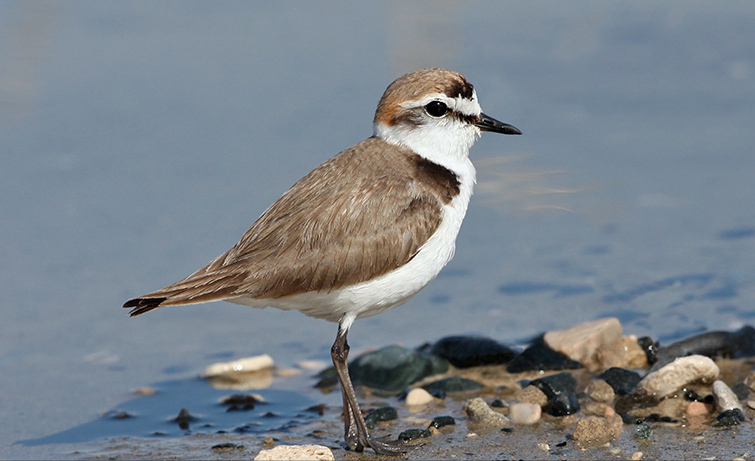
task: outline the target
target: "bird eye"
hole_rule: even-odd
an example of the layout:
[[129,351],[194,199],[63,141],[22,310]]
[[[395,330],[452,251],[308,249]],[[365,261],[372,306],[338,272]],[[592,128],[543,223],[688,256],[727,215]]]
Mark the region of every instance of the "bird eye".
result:
[[425,106],[425,109],[428,114],[433,117],[441,117],[445,115],[449,110],[448,106],[444,103],[440,101],[432,101]]

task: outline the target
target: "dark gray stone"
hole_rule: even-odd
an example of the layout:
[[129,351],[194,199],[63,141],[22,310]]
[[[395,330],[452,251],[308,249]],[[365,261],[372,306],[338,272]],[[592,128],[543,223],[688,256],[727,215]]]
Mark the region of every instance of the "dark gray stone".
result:
[[504,345],[490,338],[469,336],[450,336],[441,339],[434,344],[430,350],[431,353],[447,360],[453,365],[459,368],[467,368],[477,366],[503,364],[509,363],[520,352]]
[[442,373],[448,370],[448,364],[445,360],[429,354],[401,347],[396,345],[391,345],[375,351],[364,354],[354,360],[349,367],[349,372],[353,383],[388,391],[399,391],[410,384],[431,375]]
[[433,395],[436,395],[453,392],[460,392],[478,390],[482,388],[482,384],[470,379],[458,377],[449,377],[428,384],[422,387]]
[[626,395],[632,392],[640,381],[641,377],[639,374],[633,371],[617,367],[613,367],[606,370],[599,375],[598,378],[602,379],[609,384],[617,395]]
[[398,419],[398,414],[396,408],[388,406],[384,406],[376,409],[369,412],[365,418],[365,422],[368,428],[373,429],[378,422],[382,422],[394,420]]
[[582,364],[548,347],[541,336],[519,355],[512,360],[507,367],[507,371],[511,373],[518,373],[528,371],[543,371],[554,370],[577,369],[583,368]]

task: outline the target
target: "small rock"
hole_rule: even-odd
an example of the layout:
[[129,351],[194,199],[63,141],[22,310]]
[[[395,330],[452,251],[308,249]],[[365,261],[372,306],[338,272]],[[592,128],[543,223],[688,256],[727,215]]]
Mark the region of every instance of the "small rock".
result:
[[733,391],[721,380],[716,380],[713,384],[713,394],[715,402],[720,412],[737,409],[741,411],[742,407]]
[[268,354],[245,358],[229,362],[217,363],[208,366],[200,376],[206,378],[230,374],[255,372],[267,369],[274,368],[274,361]]
[[699,355],[693,355],[679,358],[654,372],[650,373],[643,378],[638,385],[637,389],[657,398],[663,398],[694,382],[712,382],[718,377],[719,371],[718,367],[710,358]]
[[257,403],[264,403],[264,399],[256,394],[236,394],[229,396],[220,399],[221,404],[228,407],[226,411],[246,411],[254,409]]
[[743,382],[741,382],[731,387],[731,391],[732,390],[739,400],[746,400],[749,396],[750,391],[748,386]]
[[263,450],[254,458],[254,461],[276,461],[293,460],[302,461],[306,460],[321,461],[334,461],[334,456],[331,450],[327,447],[319,445],[281,445],[271,449]]
[[428,384],[421,387],[431,394],[437,395],[436,393],[462,392],[482,389],[483,385],[470,379],[459,377],[449,377]]
[[508,364],[507,369],[508,373],[518,373],[528,371],[545,371],[554,370],[577,369],[583,368],[581,363],[571,359],[565,355],[550,348],[544,341],[542,336],[534,341],[530,346]]
[[269,387],[273,381],[273,370],[274,364],[273,359],[267,354],[258,356],[241,359],[229,362],[216,363],[207,367],[200,375],[201,378],[206,379],[212,387],[219,389],[234,389],[238,390],[261,389]]
[[465,413],[467,414],[471,423],[487,426],[500,428],[511,425],[509,419],[505,416],[492,410],[484,401],[482,398],[476,398],[470,400],[465,403],[464,408]]
[[172,420],[177,422],[182,430],[189,430],[189,423],[195,421],[196,419],[186,408],[182,408],[179,413],[177,417]]
[[448,370],[448,362],[433,355],[409,349],[396,345],[392,345],[359,356],[349,366],[350,375],[354,384],[359,384],[378,389],[389,391],[399,391],[412,383],[429,376],[442,373]]
[[634,438],[637,440],[644,440],[652,438],[653,433],[651,425],[643,422],[635,426]]
[[650,370],[654,371],[671,362],[676,358],[691,355],[701,355],[713,358],[725,357],[736,358],[747,357],[755,355],[755,327],[746,326],[735,332],[716,331],[707,332],[684,339],[665,347],[659,348],[656,356],[658,360]]
[[220,443],[222,444],[217,444],[211,447],[212,450],[218,453],[227,453],[244,450],[245,446],[243,445],[239,445],[232,443]]
[[592,400],[603,403],[609,403],[613,401],[615,397],[614,389],[605,381],[601,379],[597,379],[590,382],[585,390]]
[[426,405],[433,401],[434,397],[430,393],[424,389],[420,388],[415,388],[410,391],[407,395],[404,403],[408,406],[415,406]]
[[490,406],[493,408],[507,408],[508,404],[503,400],[499,398],[495,398],[491,403]]
[[156,389],[149,387],[143,387],[136,389],[133,393],[134,395],[141,396],[147,396],[152,395],[156,393]]
[[604,418],[592,416],[579,420],[572,436],[573,441],[582,448],[592,447],[611,442],[617,439],[622,432],[623,422],[620,415],[617,414]]
[[713,427],[729,427],[738,425],[745,421],[744,415],[740,409],[729,409],[719,414],[717,418],[717,422]]
[[572,392],[564,392],[555,397],[550,403],[549,409],[549,413],[554,416],[560,417],[561,416],[566,416],[576,414],[580,408],[579,402],[577,396]]
[[539,450],[543,451],[544,452],[550,452],[551,448],[550,448],[549,444],[545,443],[538,443],[537,445]]
[[624,360],[622,364],[616,364],[617,367],[633,369],[641,369],[646,368],[649,364],[646,351],[641,344],[638,338],[634,335],[627,335],[622,338],[622,343]]
[[687,406],[685,413],[689,416],[698,416],[708,414],[710,411],[710,406],[700,401],[691,401]]
[[641,379],[640,375],[633,371],[622,368],[612,367],[599,374],[598,378],[602,379],[609,384],[615,393],[619,395],[625,395],[631,393],[637,386]]
[[381,422],[389,421],[398,419],[398,414],[396,408],[388,406],[383,407],[370,411],[365,417],[365,422],[368,428],[373,429],[376,423]]
[[639,451],[638,451],[634,453],[633,453],[630,459],[633,461],[638,461],[642,460],[644,455],[643,452]]
[[555,416],[564,416],[573,414],[579,411],[579,402],[574,392],[578,381],[569,373],[559,373],[557,374],[534,380],[529,385],[536,386],[545,393],[549,401],[549,413]]
[[452,336],[443,338],[435,343],[429,352],[447,360],[453,365],[459,368],[467,368],[477,366],[500,364],[505,364],[509,362],[520,353],[492,339],[483,337],[463,336]]
[[622,328],[618,318],[605,318],[571,327],[560,331],[548,332],[544,335],[544,341],[552,349],[563,354],[585,366],[589,371],[596,371],[615,366],[622,366],[625,361],[623,357],[624,353],[622,339]]
[[530,382],[530,386],[535,386],[545,393],[549,400],[560,394],[566,392],[575,392],[578,382],[570,373],[564,372],[537,379]]
[[747,403],[747,405],[750,409],[754,409],[755,411],[755,401],[751,400],[750,399]]
[[532,403],[537,404],[541,406],[545,406],[548,402],[548,398],[546,394],[536,386],[527,386],[516,395],[516,399],[524,403]]
[[298,362],[297,365],[300,369],[311,371],[320,371],[328,367],[329,363],[324,361],[318,360],[303,360],[305,361]]
[[513,424],[522,425],[532,425],[536,423],[540,420],[542,411],[540,405],[529,403],[524,403],[519,402],[509,405],[509,418]]
[[432,435],[429,430],[423,429],[409,429],[400,433],[397,440],[406,441],[411,441],[416,439],[429,437]]
[[438,429],[447,426],[456,424],[454,418],[450,416],[438,416],[433,419],[427,429],[434,428]]

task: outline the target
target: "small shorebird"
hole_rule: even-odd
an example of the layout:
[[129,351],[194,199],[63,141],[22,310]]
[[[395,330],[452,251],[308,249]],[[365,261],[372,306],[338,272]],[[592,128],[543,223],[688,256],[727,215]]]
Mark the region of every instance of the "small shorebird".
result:
[[468,158],[469,150],[484,130],[504,134],[522,134],[518,129],[483,114],[473,87],[460,73],[434,68],[412,72],[395,80],[385,91],[375,112],[373,136],[334,156],[300,180],[261,215],[236,245],[207,265],[177,283],[126,302],[132,317],[163,306],[194,304],[221,300],[262,308],[269,306],[285,310],[298,310],[310,316],[339,323],[331,354],[342,388],[346,445],[360,453],[367,446],[379,454],[402,454],[410,449],[400,442],[370,437],[348,371],[348,330],[356,319],[375,315],[406,302],[438,275],[454,254],[455,242],[475,184],[475,168]]

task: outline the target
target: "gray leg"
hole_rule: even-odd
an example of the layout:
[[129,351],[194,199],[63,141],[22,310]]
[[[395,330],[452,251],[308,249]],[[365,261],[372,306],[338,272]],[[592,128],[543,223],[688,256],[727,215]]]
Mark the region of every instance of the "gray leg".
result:
[[365,447],[372,448],[377,454],[388,455],[401,455],[417,447],[409,446],[399,441],[389,441],[382,439],[373,439],[368,432],[365,422],[360,410],[355,392],[349,375],[347,361],[349,350],[347,339],[347,330],[342,330],[340,323],[338,333],[331,350],[332,359],[340,380],[344,404],[345,440],[347,446],[361,453]]

